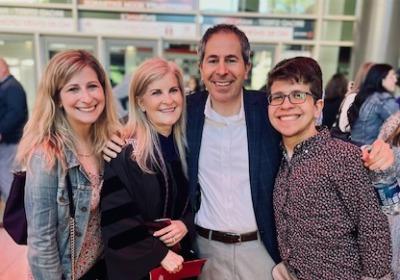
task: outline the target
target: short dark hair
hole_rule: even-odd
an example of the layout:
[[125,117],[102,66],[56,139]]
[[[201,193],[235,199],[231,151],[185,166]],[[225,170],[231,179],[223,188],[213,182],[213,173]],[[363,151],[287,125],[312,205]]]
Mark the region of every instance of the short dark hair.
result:
[[203,36],[200,41],[197,51],[199,58],[199,62],[201,65],[205,55],[205,51],[206,45],[209,39],[215,34],[224,32],[225,33],[233,33],[238,37],[241,47],[242,56],[245,64],[250,64],[250,55],[251,51],[249,41],[247,37],[244,32],[234,25],[228,24],[219,24],[212,27],[208,28]]
[[301,56],[283,60],[276,65],[268,74],[267,89],[267,94],[270,94],[271,87],[274,82],[279,80],[292,81],[296,83],[309,84],[311,93],[313,94],[316,99],[321,99],[323,91],[322,86],[322,72],[320,67],[318,63],[313,59],[309,57],[299,57]]

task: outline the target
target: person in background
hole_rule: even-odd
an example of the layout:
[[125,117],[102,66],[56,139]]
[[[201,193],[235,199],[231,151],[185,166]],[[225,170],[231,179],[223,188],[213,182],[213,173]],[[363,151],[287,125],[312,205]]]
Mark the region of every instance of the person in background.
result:
[[24,126],[28,117],[26,94],[21,84],[16,80],[14,76],[10,74],[9,67],[5,59],[0,57],[0,199],[5,203],[8,197],[13,176],[12,173],[12,167],[18,143],[21,137]]
[[199,79],[195,76],[191,75],[189,78],[187,85],[188,86],[187,93],[190,94],[197,92],[200,90],[200,84]]
[[337,127],[341,132],[346,133],[350,133],[350,127],[348,119],[348,111],[350,107],[353,103],[356,96],[369,70],[374,64],[370,62],[367,62],[362,64],[357,73],[354,81],[351,81],[348,83],[347,92],[340,106],[335,123],[334,122],[333,127]]
[[390,235],[387,219],[382,212],[369,175],[360,158],[361,151],[357,146],[331,137],[328,128],[317,129],[315,122],[321,113],[323,107],[322,92],[322,72],[317,62],[309,57],[297,57],[281,61],[268,74],[268,113],[272,126],[282,134],[283,157],[275,182],[273,201],[280,253],[283,261],[274,270],[275,279],[323,280],[344,279],[391,279],[390,260]]
[[[106,142],[119,127],[110,84],[102,66],[90,53],[83,50],[71,50],[57,53],[50,61],[45,70],[40,83],[33,111],[25,127],[23,136],[19,145],[16,158],[21,168],[26,169],[25,206],[28,225],[28,259],[33,279],[37,280],[60,279],[105,279],[105,266],[103,260],[103,244],[101,239],[99,202],[102,185],[103,163],[101,152]],[[69,222],[69,202],[66,181],[68,175],[72,186],[75,211],[75,242],[71,241]],[[74,245],[75,255],[70,247]],[[75,257],[75,263],[71,260]]]
[[361,86],[360,90],[355,99],[348,112],[349,123],[351,128],[351,137],[352,141],[362,144],[371,144],[377,137],[382,124],[388,117],[399,110],[399,106],[396,102],[393,93],[395,91],[397,79],[395,72],[391,66],[387,64],[375,64],[369,70],[364,82]]
[[[153,58],[142,63],[134,73],[129,92],[130,115],[122,136],[127,142],[121,153],[106,166],[101,206],[102,218],[102,232],[105,245],[105,258],[110,279],[148,279],[149,273],[153,268],[161,266],[171,273],[176,273],[181,269],[184,258],[189,256],[190,245],[191,241],[188,234],[191,230],[193,237],[193,213],[189,203],[185,146],[186,142],[185,131],[185,102],[182,73],[176,64],[160,58]],[[154,233],[150,225],[161,219],[167,219],[171,223]],[[177,244],[181,244],[181,251],[173,251]]]
[[342,73],[334,74],[325,87],[325,91],[323,112],[322,117],[323,115],[322,125],[326,126],[330,129],[335,121],[340,106],[344,98],[347,91],[348,81],[346,77]]

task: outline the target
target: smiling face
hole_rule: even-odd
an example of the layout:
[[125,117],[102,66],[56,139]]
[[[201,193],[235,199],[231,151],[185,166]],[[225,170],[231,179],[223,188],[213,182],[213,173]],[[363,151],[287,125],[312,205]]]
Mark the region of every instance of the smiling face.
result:
[[[312,96],[307,95],[305,102],[301,104],[294,104],[290,103],[288,98],[285,98],[283,104],[275,106],[268,105],[268,115],[271,123],[276,130],[282,134],[283,140],[286,147],[293,147],[297,144],[311,137],[317,133],[315,126],[315,121],[321,113],[323,106],[323,101],[320,99],[315,102]],[[309,85],[296,83],[291,81],[283,80],[276,80],[271,86],[271,95],[279,93],[288,94],[295,91],[306,92],[310,92],[310,89]]]
[[396,88],[397,78],[395,71],[393,69],[391,70],[390,70],[386,76],[382,81],[382,85],[386,90],[390,92],[394,92]]
[[105,97],[103,87],[102,87],[94,70],[91,67],[87,66],[74,75],[72,77],[62,88],[60,92],[60,105],[64,110],[67,119],[71,127],[76,131],[82,131],[89,130],[91,125],[96,122],[103,111],[105,106]]
[[205,47],[204,58],[200,65],[200,72],[205,85],[211,97],[212,106],[217,112],[221,105],[225,107],[234,107],[241,102],[241,96],[242,88],[247,77],[250,65],[246,65],[243,59],[241,47],[239,39],[234,33],[228,32],[220,32],[211,36]]
[[183,107],[183,94],[179,86],[178,80],[174,74],[169,72],[161,78],[149,84],[144,94],[137,100],[141,110],[145,112],[148,119],[159,133],[165,136],[170,135],[173,126],[179,119],[182,113]]

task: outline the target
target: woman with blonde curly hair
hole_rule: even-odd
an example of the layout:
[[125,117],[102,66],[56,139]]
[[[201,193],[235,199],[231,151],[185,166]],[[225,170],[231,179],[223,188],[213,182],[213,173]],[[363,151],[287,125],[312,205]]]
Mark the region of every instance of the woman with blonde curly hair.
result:
[[[110,84],[103,68],[94,56],[84,50],[70,50],[56,54],[50,61],[45,70],[39,86],[35,106],[26,126],[17,153],[17,162],[27,170],[25,192],[25,203],[28,226],[28,259],[33,278],[37,280],[58,279],[101,279],[105,273],[101,260],[103,255],[103,248],[100,231],[99,197],[102,186],[103,163],[101,152],[107,140],[119,127],[114,105]],[[69,224],[69,199],[67,193],[67,176],[72,187],[75,210],[75,241],[72,248]]]

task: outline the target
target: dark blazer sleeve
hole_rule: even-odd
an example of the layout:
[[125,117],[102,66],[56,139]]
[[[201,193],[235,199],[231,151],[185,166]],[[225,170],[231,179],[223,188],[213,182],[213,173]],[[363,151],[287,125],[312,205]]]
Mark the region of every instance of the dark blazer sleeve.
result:
[[4,103],[4,107],[5,111],[0,119],[0,134],[6,134],[15,133],[18,129],[22,130],[27,118],[27,108],[26,95],[24,90],[20,83],[12,76],[2,85],[1,91],[5,91],[1,95]]
[[131,149],[125,148],[120,154],[105,167],[104,182],[101,197],[101,217],[102,233],[105,249],[105,258],[109,279],[116,279],[120,280],[127,279],[141,279],[147,276],[150,270],[160,265],[161,262],[168,252],[168,248],[159,239],[152,236],[144,225],[145,215],[135,192],[135,188],[146,187],[145,182],[141,182],[142,172],[138,166],[129,157]]

